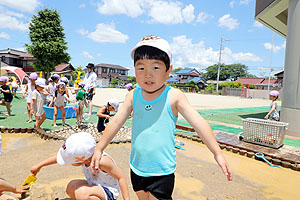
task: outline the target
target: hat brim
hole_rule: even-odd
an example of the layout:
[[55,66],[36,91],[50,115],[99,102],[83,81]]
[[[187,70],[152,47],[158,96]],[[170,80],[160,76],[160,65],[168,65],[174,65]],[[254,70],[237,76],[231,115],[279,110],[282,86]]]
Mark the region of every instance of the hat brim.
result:
[[57,156],[56,160],[59,165],[66,165],[69,163],[65,162],[65,158],[64,160],[62,153],[63,155],[62,148],[60,148],[57,154]]

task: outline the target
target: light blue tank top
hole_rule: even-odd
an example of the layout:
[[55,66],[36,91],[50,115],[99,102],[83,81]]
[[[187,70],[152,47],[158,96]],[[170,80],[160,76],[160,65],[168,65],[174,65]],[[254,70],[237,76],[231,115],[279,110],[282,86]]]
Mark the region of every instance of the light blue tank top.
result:
[[170,100],[170,92],[172,88],[168,86],[166,87],[159,97],[152,101],[146,101],[142,96],[142,88],[138,87],[135,89],[133,103],[133,122],[131,143],[130,166],[132,171],[136,174],[143,177],[169,175],[175,172],[176,168],[175,134],[177,117],[174,116],[171,109]]

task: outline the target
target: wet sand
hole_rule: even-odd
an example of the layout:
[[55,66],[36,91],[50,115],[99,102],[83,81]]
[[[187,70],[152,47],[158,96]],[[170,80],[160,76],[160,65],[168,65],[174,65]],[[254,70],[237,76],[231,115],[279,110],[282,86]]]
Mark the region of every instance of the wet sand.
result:
[[[177,170],[175,174],[176,180],[173,199],[210,200],[224,199],[237,200],[262,200],[267,199],[276,200],[280,199],[285,200],[294,200],[300,198],[298,187],[300,180],[300,173],[289,169],[270,168],[266,163],[261,162],[229,152],[223,151],[233,171],[234,179],[232,182],[228,182],[215,162],[212,155],[205,145],[188,140],[179,138],[185,143],[185,151],[181,150],[177,150]],[[21,184],[25,179],[29,173],[31,166],[44,159],[55,154],[62,144],[62,141],[46,141],[39,138],[34,135],[26,134],[2,134],[3,140],[6,144],[3,149],[3,155],[1,155],[0,177],[3,177],[10,182],[16,184]],[[66,185],[73,179],[84,179],[81,167],[52,165],[42,169],[37,176],[38,179],[32,188],[33,194],[32,199],[69,199],[65,192]],[[129,187],[131,199],[137,199],[131,187],[129,176],[129,163],[130,144],[109,145],[106,151],[113,157],[126,176]],[[22,146],[19,145],[22,139]]]

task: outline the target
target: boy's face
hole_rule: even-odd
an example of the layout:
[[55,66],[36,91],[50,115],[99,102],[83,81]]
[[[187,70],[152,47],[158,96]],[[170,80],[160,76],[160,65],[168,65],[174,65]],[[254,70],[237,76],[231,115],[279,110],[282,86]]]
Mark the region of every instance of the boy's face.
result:
[[166,67],[163,61],[154,59],[143,59],[141,60],[137,60],[135,64],[135,71],[137,83],[147,92],[151,92],[155,91],[161,87],[169,76],[170,71],[172,70],[172,66],[171,65],[168,71],[166,71]]
[[0,85],[4,85],[6,83],[4,81],[0,81]]
[[36,85],[36,87],[38,91],[42,91],[44,88],[40,86]]

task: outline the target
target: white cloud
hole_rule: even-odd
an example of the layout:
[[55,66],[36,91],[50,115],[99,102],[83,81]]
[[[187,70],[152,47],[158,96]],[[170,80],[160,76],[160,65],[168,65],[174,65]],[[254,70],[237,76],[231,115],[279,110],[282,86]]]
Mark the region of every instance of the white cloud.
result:
[[96,30],[93,32],[89,33],[87,37],[91,39],[96,42],[103,43],[125,43],[128,38],[129,38],[128,35],[124,34],[119,31],[115,29],[115,25],[113,23],[111,24],[107,24],[101,23],[96,25]]
[[249,0],[240,0],[240,4],[247,5],[249,4]]
[[10,39],[10,35],[4,32],[0,32],[0,38],[9,39]]
[[235,1],[233,0],[234,1],[230,1],[229,5],[232,9],[234,7]]
[[8,16],[3,14],[0,14],[0,28],[7,28],[16,30],[27,31],[29,25],[17,20],[15,17]]
[[90,59],[94,59],[94,58],[92,55],[91,56],[89,52],[85,51],[84,51],[80,54],[86,58]]
[[101,14],[113,15],[116,14],[124,14],[126,15],[134,18],[139,16],[143,14],[143,8],[142,10],[143,1],[139,0],[103,0],[103,4],[97,3],[97,11]]
[[254,54],[249,52],[245,53],[241,52],[237,53],[233,53],[228,47],[225,47],[222,56],[222,60],[223,58],[225,59],[232,60],[234,62],[262,62],[263,60],[263,59],[259,57]]
[[27,49],[24,47],[18,47],[20,48],[15,48],[15,49],[20,51],[27,52]]
[[102,55],[103,54],[100,53],[96,54],[96,56],[101,57]]
[[263,27],[263,24],[257,21],[256,20],[253,24],[254,27],[258,27],[259,28]]
[[86,6],[86,4],[81,4],[80,3],[79,8],[85,8]]
[[200,12],[197,17],[196,22],[198,22],[202,24],[206,24],[208,21],[207,22],[208,18],[213,18],[213,16],[208,14],[209,13],[201,12]]
[[[205,47],[203,40],[198,43],[192,43],[192,39],[188,39],[185,35],[180,35],[182,36],[173,37],[173,42],[172,40],[171,47],[174,55],[174,59],[173,63],[175,67],[183,67],[198,66],[206,68],[211,65],[218,63],[219,59],[219,49],[214,50],[212,47]],[[243,52],[233,53],[229,48],[225,47],[222,53],[222,63],[229,64],[240,62],[262,62],[263,60],[259,57],[254,54],[249,52],[245,53]]]
[[0,5],[3,5],[12,8],[22,11],[28,12],[31,13],[35,10],[35,8],[41,4],[39,0],[0,0]]
[[239,25],[239,24],[238,20],[230,17],[230,14],[225,14],[225,15],[221,17],[218,21],[218,26],[220,27],[224,27],[230,30],[232,30],[236,29]]
[[[286,47],[286,41],[284,41],[283,44],[279,45],[280,46],[273,45],[273,49],[272,47],[273,53],[278,53],[281,49],[285,49]],[[264,46],[266,50],[271,50],[272,44],[270,43],[264,43]]]
[[1,6],[0,7],[0,13],[4,15],[14,16],[15,17],[22,18],[25,16],[21,13],[19,13],[7,10],[7,9]]
[[194,12],[194,6],[191,4],[187,5],[182,11],[182,14],[184,19],[187,23],[191,23],[193,21],[195,17]]
[[153,23],[172,24],[178,24],[183,22],[183,18],[181,10],[181,3],[179,2],[174,2],[158,1],[154,1],[151,3],[151,7],[149,12],[149,16],[153,18],[148,22]]
[[88,33],[88,31],[82,28],[76,31],[76,32],[80,33],[82,35],[87,35]]

